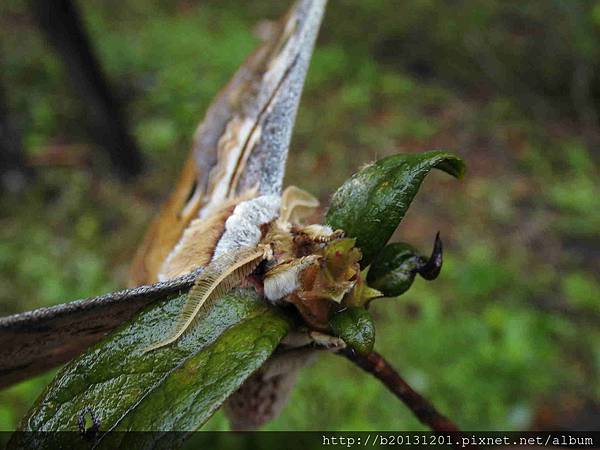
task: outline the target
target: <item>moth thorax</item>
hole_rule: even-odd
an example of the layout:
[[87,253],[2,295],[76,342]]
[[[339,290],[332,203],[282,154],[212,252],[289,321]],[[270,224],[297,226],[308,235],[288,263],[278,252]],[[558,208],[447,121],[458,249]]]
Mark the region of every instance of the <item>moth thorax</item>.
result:
[[264,195],[238,204],[225,223],[225,230],[215,249],[214,258],[243,247],[255,247],[261,240],[263,234],[261,227],[265,224],[273,220],[277,217],[280,206],[280,197],[276,195]]
[[293,237],[290,231],[291,227],[289,223],[277,219],[267,224],[263,225],[263,237],[261,241],[263,243],[271,246],[275,259],[281,262],[291,259],[295,256],[294,249]]

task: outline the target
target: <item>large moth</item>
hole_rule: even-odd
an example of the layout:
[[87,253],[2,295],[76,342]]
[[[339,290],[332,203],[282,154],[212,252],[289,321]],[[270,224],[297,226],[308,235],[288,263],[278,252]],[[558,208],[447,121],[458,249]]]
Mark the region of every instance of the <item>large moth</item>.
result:
[[[6,386],[66,362],[106,336],[113,329],[130,319],[143,307],[168,294],[174,294],[192,285],[198,273],[187,273],[191,267],[204,267],[211,263],[214,243],[222,238],[220,228],[209,224],[223,223],[240,203],[270,196],[280,199],[287,151],[306,72],[325,6],[325,0],[299,0],[273,28],[273,32],[239,69],[209,107],[194,136],[191,152],[175,190],[148,231],[132,265],[130,281],[131,289],[18,314],[0,319],[0,386]],[[290,383],[289,369],[256,373],[256,381],[263,375],[264,385],[277,386],[277,392]],[[298,206],[293,214],[300,214],[302,208]]]
[[[318,205],[317,199],[297,188],[289,188],[281,193],[286,156],[304,78],[325,4],[324,0],[300,0],[278,24],[274,33],[246,62],[212,104],[196,133],[191,153],[176,189],[149,230],[132,265],[130,282],[132,286],[168,280],[203,267],[188,296],[188,301],[170,335],[157,337],[157,342],[146,351],[151,351],[175,342],[202,311],[224,291],[240,284],[250,284],[263,293],[267,301],[287,301],[294,304],[315,330],[319,328],[320,308],[329,308],[327,300],[338,301],[351,290],[358,278],[358,253],[345,248],[343,263],[333,264],[331,255],[339,254],[333,242],[352,243],[342,238],[342,232],[304,221]],[[304,365],[315,351],[306,345],[316,340],[325,346],[344,345],[337,340],[312,332],[307,336],[291,336],[266,366],[253,375],[227,403],[226,408],[234,428],[253,428],[270,419],[284,404],[298,369]],[[330,277],[331,270],[336,271],[336,277]],[[326,300],[315,304],[314,299]]]
[[[178,271],[194,271],[202,262],[210,261],[196,280],[188,295],[188,300],[172,334],[147,350],[152,350],[173,343],[185,332],[207,302],[216,299],[235,286],[254,281],[256,288],[264,294],[265,299],[272,302],[287,301],[294,303],[297,298],[304,298],[310,306],[320,307],[319,303],[330,300],[339,303],[345,295],[349,293],[359,278],[358,260],[361,252],[351,246],[343,254],[338,248],[344,233],[319,224],[304,225],[300,223],[305,215],[311,213],[320,203],[309,194],[295,187],[285,189],[281,199],[275,195],[260,196],[241,201],[233,209],[227,204],[207,218],[195,220],[184,233],[179,243],[167,257],[158,278],[181,275]],[[308,322],[312,322],[305,308],[301,310]],[[257,274],[260,265],[263,269]]]

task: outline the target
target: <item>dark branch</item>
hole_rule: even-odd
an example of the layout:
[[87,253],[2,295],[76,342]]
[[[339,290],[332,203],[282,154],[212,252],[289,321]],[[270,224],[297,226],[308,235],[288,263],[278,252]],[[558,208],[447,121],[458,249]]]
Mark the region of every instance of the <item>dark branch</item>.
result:
[[365,355],[361,355],[348,347],[339,353],[378,379],[408,407],[421,422],[437,432],[449,432],[455,434],[460,434],[459,428],[449,419],[443,415],[425,398],[415,391],[379,353],[373,352]]
[[143,163],[142,156],[135,141],[129,132],[127,126],[127,118],[117,97],[113,95],[109,82],[103,71],[87,33],[76,3],[71,0],[55,0],[51,2],[44,0],[29,0],[30,8],[46,38],[52,45],[63,61],[74,86],[82,100],[82,105],[86,110],[85,122],[89,124],[91,133],[102,149],[106,151],[114,167],[121,175],[123,179],[127,180],[141,172]]

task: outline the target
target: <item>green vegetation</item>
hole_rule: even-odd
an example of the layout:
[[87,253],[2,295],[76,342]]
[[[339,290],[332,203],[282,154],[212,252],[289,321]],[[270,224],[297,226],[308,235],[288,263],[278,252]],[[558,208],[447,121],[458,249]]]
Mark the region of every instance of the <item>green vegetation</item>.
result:
[[[453,4],[428,0],[399,2],[332,0],[308,77],[291,149],[286,182],[315,193],[326,205],[335,188],[366,162],[399,152],[450,149],[468,162],[469,172],[460,184],[443,174],[431,174],[395,236],[427,254],[438,229],[445,244],[445,261],[441,276],[430,284],[417,277],[410,291],[395,300],[379,301],[370,309],[377,327],[376,349],[389,358],[412,384],[466,429],[524,429],[552,412],[562,421],[566,407],[573,417],[600,401],[600,282],[597,275],[600,220],[597,160],[598,131],[595,112],[600,61],[600,2],[588,1],[467,1]],[[95,45],[117,93],[128,100],[128,117],[148,161],[148,174],[125,186],[114,179],[88,141],[80,119],[80,99],[73,93],[61,65],[43,43],[21,1],[9,0],[0,6],[1,77],[30,158],[39,164],[44,156],[69,144],[70,168],[40,167],[37,180],[21,198],[2,194],[0,225],[0,312],[5,314],[106,292],[125,284],[127,265],[152,215],[175,181],[197,122],[212,98],[259,41],[252,31],[260,19],[278,17],[288,2],[257,1],[152,2],[135,0],[80,2]],[[325,356],[303,373],[289,406],[267,429],[421,429],[415,419],[388,391],[341,358]],[[0,392],[0,429],[13,429],[51,377],[47,374]],[[205,429],[227,429],[223,413],[216,413]]]
[[[166,334],[180,313],[187,296],[183,295],[152,305],[141,313],[129,324],[124,325],[107,339],[94,346],[65,367],[48,387],[25,421],[24,431],[54,431],[77,430],[79,412],[92,404],[97,412],[95,419],[102,424],[103,429],[136,430],[193,429],[208,420],[216,408],[251,374],[265,362],[289,329],[289,322],[252,291],[237,290],[226,295],[193,325],[192,329],[173,346],[149,353],[144,351],[156,340],[156,332]],[[35,434],[19,434],[12,443],[16,448],[57,447],[65,437],[55,432],[41,435]],[[130,437],[126,434],[118,434],[102,444],[104,449],[126,446]],[[173,439],[181,441],[182,435],[176,434]],[[73,440],[81,440],[76,433]]]

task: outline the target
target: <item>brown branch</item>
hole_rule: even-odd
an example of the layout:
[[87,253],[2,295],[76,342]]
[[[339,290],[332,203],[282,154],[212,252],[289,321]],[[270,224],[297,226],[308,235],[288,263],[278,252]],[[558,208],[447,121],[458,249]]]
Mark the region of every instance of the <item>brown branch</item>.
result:
[[350,348],[346,348],[338,353],[348,359],[379,380],[406,405],[421,422],[436,432],[449,432],[452,434],[459,435],[460,431],[456,424],[442,414],[425,398],[413,389],[383,357],[378,352],[372,352],[362,356]]

